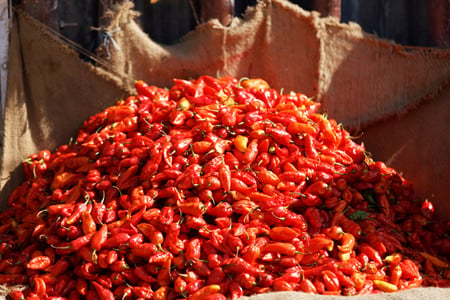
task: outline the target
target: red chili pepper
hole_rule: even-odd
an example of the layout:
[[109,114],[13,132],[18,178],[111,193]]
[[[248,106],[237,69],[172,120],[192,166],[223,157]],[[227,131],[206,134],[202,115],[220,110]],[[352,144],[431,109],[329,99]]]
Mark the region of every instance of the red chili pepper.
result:
[[197,291],[201,289],[201,288],[205,286],[205,280],[201,279],[194,279],[188,283],[186,287],[186,293],[191,294],[192,294]]
[[[382,230],[378,230],[376,233],[379,239],[383,244],[385,246],[386,250],[390,252],[394,252],[398,250],[402,250],[404,248],[403,247],[399,240],[402,240],[405,244],[407,240],[404,240],[403,236],[393,235],[396,233],[392,232],[388,233]],[[414,232],[410,237],[414,238]]]
[[336,247],[342,252],[348,252],[352,251],[356,243],[356,240],[354,235],[350,233],[345,233],[342,235],[341,244]]
[[161,266],[160,272],[158,273],[157,278],[158,284],[162,286],[168,286],[172,281],[171,273],[172,263],[172,259],[167,259],[169,260],[164,261],[162,265]]
[[251,140],[246,149],[243,156],[243,161],[241,161],[245,164],[252,164],[253,162],[256,158],[258,154],[258,142],[256,139],[252,139],[254,140]]
[[138,233],[131,235],[128,241],[128,246],[131,248],[129,249],[135,248],[142,244],[143,243],[145,238],[143,234],[139,233]]
[[126,278],[121,272],[114,272],[110,275],[112,283],[116,286],[121,285],[125,283],[127,279]]
[[279,242],[273,242],[275,243],[270,243],[266,245],[262,248],[262,252],[272,252],[281,254],[289,256],[291,256],[295,255],[296,250],[295,246],[289,243]]
[[362,174],[359,178],[359,180],[365,181],[367,182],[376,183],[380,181],[381,179],[381,173],[379,169],[378,168],[370,167],[369,166],[369,170],[367,170],[364,172]]
[[[315,266],[309,268],[305,268],[303,272],[304,279],[305,278],[310,278],[318,276],[320,276],[323,271],[328,270],[332,271],[336,270],[337,267],[335,263],[329,263],[331,264],[326,264]],[[317,258],[316,257],[312,263],[317,262]],[[303,260],[302,261],[302,265],[303,263],[307,264],[307,262]]]
[[335,216],[338,220],[338,225],[342,227],[344,231],[352,234],[358,239],[361,235],[362,231],[361,226],[357,223],[351,220],[341,213],[336,213]]
[[175,292],[181,294],[185,292],[187,285],[186,279],[185,281],[182,276],[178,276],[174,281],[174,288]]
[[334,273],[337,277],[339,281],[340,285],[341,285],[344,287],[355,287],[356,285],[355,281],[349,276],[345,275],[342,271],[338,270],[337,269]]
[[130,237],[130,235],[126,233],[118,233],[113,236],[107,239],[103,244],[103,248],[111,249],[112,248],[116,248],[122,245],[123,244],[127,243]]
[[258,171],[257,176],[258,179],[261,183],[266,184],[270,184],[276,186],[280,183],[281,179],[274,173],[272,171],[265,169],[267,168],[262,168]]
[[381,255],[385,255],[387,251],[386,245],[385,245],[383,241],[378,235],[376,232],[372,232],[368,233],[365,239],[368,243],[376,249],[380,254]]
[[164,207],[161,209],[161,213],[159,217],[158,216],[158,221],[162,224],[167,225],[173,222],[174,214],[174,209],[171,207]]
[[207,213],[213,216],[220,217],[229,217],[233,213],[233,209],[231,205],[227,202],[220,202],[215,206],[208,209]]
[[281,145],[285,146],[289,146],[292,140],[292,136],[285,130],[281,128],[277,127],[269,127],[269,125],[266,129],[266,132],[273,140]]
[[104,202],[96,202],[94,201],[93,203],[92,210],[91,214],[93,219],[96,224],[102,224],[103,222],[103,217],[105,214],[106,208],[105,204],[102,203]]
[[278,175],[278,177],[281,182],[287,181],[296,183],[300,183],[306,180],[306,174],[300,171],[286,171]]
[[337,275],[333,272],[328,270],[323,270],[321,276],[322,274],[323,281],[328,291],[338,291],[341,289],[341,285]]
[[41,278],[39,277],[35,277],[33,278],[34,288],[34,292],[37,296],[42,297],[46,294],[47,290],[45,281]]
[[88,283],[86,279],[82,278],[78,278],[76,282],[75,288],[78,293],[83,296],[85,296],[87,294],[88,288]]
[[254,175],[255,174],[253,174],[249,172],[237,170],[232,172],[231,175],[232,178],[236,178],[242,180],[246,185],[251,186],[256,185],[257,183],[257,181]]
[[398,290],[397,286],[385,281],[381,280],[373,280],[374,286],[378,289],[383,291],[384,292],[393,292],[398,291]]
[[316,127],[309,123],[295,122],[290,122],[287,127],[288,132],[292,135],[310,135],[314,137],[317,135],[318,131]]
[[279,226],[280,227],[273,227],[270,231],[270,237],[272,240],[279,241],[289,241],[298,236],[299,236],[299,232],[296,230],[292,228]]
[[311,159],[318,159],[319,155],[318,152],[315,147],[315,142],[314,138],[310,135],[305,135],[303,139],[304,141],[305,150],[306,156],[307,157]]
[[198,260],[194,260],[196,261],[191,261],[191,263],[190,264],[194,272],[195,271],[199,276],[203,276],[206,277],[210,276],[211,272],[210,268],[208,266],[205,262]]
[[24,293],[22,291],[18,290],[14,290],[12,291],[7,295],[13,300],[21,300],[26,299]]
[[305,278],[305,279],[302,280],[299,285],[300,290],[306,293],[311,294],[317,294],[317,290],[316,288],[310,279]]
[[143,266],[136,266],[133,270],[134,274],[141,280],[142,280],[146,282],[153,283],[158,282],[156,281],[158,280],[149,274],[148,273]]
[[169,228],[164,241],[163,246],[166,250],[167,249],[173,253],[179,253],[179,252],[184,250],[185,248],[185,242],[179,238],[180,233],[181,231],[181,227],[178,223],[173,223],[169,225]]
[[374,248],[367,244],[363,243],[362,243],[358,245],[358,250],[365,254],[373,261],[379,266],[382,265],[382,260],[380,255],[377,250],[374,249]]
[[54,276],[58,276],[65,273],[69,268],[71,264],[67,259],[63,257],[58,260],[52,265],[51,265],[44,270],[47,272],[48,272]]
[[190,295],[189,298],[192,300],[199,300],[204,299],[209,296],[218,293],[220,290],[220,286],[216,284],[209,284],[211,285],[207,285],[199,289]]
[[64,224],[71,225],[78,221],[80,218],[82,214],[82,212],[87,210],[88,208],[87,204],[85,203],[77,203],[75,207],[73,212],[70,217],[69,217],[65,220]]
[[227,233],[225,240],[227,245],[230,249],[231,251],[236,252],[243,248],[244,245],[242,241],[239,237],[229,233],[228,235]]
[[105,242],[106,242],[108,234],[108,226],[105,224],[103,224],[97,232],[93,235],[91,240],[90,242],[91,248],[97,251],[99,251],[102,247]]
[[367,280],[359,290],[357,294],[358,296],[363,295],[367,295],[372,293],[374,285],[372,280]]
[[306,231],[308,226],[305,218],[302,214],[298,214],[293,212],[288,212],[285,216],[285,225],[290,226],[291,226],[298,229],[302,232]]
[[91,281],[95,279],[99,276],[100,267],[96,264],[90,262],[86,262],[84,263],[76,266],[74,271],[76,275]]
[[80,250],[77,251],[77,255],[81,257],[84,261],[92,263],[97,263],[98,261],[98,257],[95,251],[96,250],[94,250],[87,246],[83,246]]
[[253,192],[255,192],[257,188],[256,185],[251,186],[247,186],[242,180],[235,178],[231,178],[231,187],[230,187],[232,191],[236,191],[241,193],[246,194]]
[[396,286],[398,286],[400,280],[402,276],[402,270],[400,266],[398,264],[391,269],[390,279],[390,283]]
[[153,243],[157,245],[161,245],[164,241],[164,237],[161,231],[157,230],[156,227],[150,224],[146,223],[141,223],[137,225],[138,229]]
[[153,264],[161,264],[168,259],[172,259],[173,257],[174,256],[170,253],[166,252],[157,252],[149,257],[148,263]]
[[83,232],[85,235],[93,232],[96,231],[96,224],[90,212],[86,211],[81,212],[82,228]]
[[151,288],[152,287],[144,286],[135,286],[133,289],[133,295],[134,295],[141,298],[136,298],[138,299],[142,298],[147,299],[166,299],[168,290],[167,287],[162,287],[158,289],[158,290],[154,292]]
[[185,214],[191,215],[195,217],[199,217],[203,215],[206,212],[207,208],[202,202],[187,202],[183,203],[179,203],[177,206],[180,211]]
[[418,278],[422,277],[420,275],[419,269],[415,263],[410,259],[405,259],[399,263],[399,265],[402,271],[402,278],[409,279]]
[[86,300],[100,300],[100,299],[96,291],[94,290],[96,289],[92,289],[88,290],[88,291],[86,295]]
[[312,227],[319,228],[323,227],[322,226],[322,223],[321,219],[320,212],[317,208],[313,207],[308,207],[305,211],[304,216],[308,219],[309,223]]
[[307,187],[304,193],[307,194],[311,194],[323,197],[324,198],[328,198],[331,194],[331,190],[329,186],[329,185],[324,182],[320,181],[316,181]]
[[193,260],[200,259],[201,254],[201,250],[202,242],[201,240],[197,238],[192,238],[194,239],[190,239],[187,243],[185,251],[185,256],[186,260]]
[[98,283],[94,281],[91,282],[91,283],[94,287],[98,295],[101,299],[110,300],[114,300],[115,298],[113,292],[107,288]]
[[316,235],[309,241],[309,245],[304,246],[309,253],[315,253],[322,249],[325,249],[329,251],[332,251],[334,246],[334,242],[329,237],[325,236]]
[[115,297],[118,299],[121,299],[126,300],[131,299],[133,294],[133,290],[132,288],[125,285],[120,285],[116,287],[113,292]]
[[70,203],[66,203],[62,204],[54,204],[47,207],[46,209],[49,215],[60,215],[64,217],[68,217],[72,214],[74,206],[74,204]]
[[240,272],[244,272],[254,276],[258,276],[259,274],[263,273],[263,271],[253,266],[249,263],[238,257],[234,257],[236,258],[231,258],[227,260],[224,262],[225,270],[226,271],[239,273]]
[[238,282],[234,281],[231,281],[229,285],[230,295],[231,299],[238,299],[245,295],[243,289]]
[[221,267],[216,267],[211,270],[211,273],[207,280],[206,284],[208,285],[213,284],[218,284],[222,283],[225,279],[226,278],[226,274]]

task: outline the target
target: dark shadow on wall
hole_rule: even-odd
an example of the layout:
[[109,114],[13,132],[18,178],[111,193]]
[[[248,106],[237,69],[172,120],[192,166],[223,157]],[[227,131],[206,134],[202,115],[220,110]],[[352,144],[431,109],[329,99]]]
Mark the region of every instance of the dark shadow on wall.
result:
[[346,23],[350,21],[357,23],[362,27],[364,31],[374,34],[380,37],[392,40],[403,45],[418,46],[428,46],[426,47],[436,46],[431,34],[432,26],[430,18],[430,9],[433,9],[428,3],[431,1],[415,0],[367,0],[363,1],[355,0],[342,0],[341,21]]
[[[341,21],[346,23],[351,21],[360,24],[365,31],[404,45],[432,47],[450,47],[450,41],[449,4],[448,0],[341,0]],[[59,32],[64,36],[90,52],[94,52],[105,40],[104,32],[98,30],[102,23],[102,15],[108,8],[106,3],[119,3],[125,0],[111,0],[107,1],[91,0],[12,0],[13,5],[25,4],[38,15],[37,18],[46,23],[51,15],[51,24],[47,24]],[[155,42],[165,45],[170,45],[176,43],[189,32],[195,29],[199,22],[200,11],[199,0],[161,0],[153,4],[148,0],[134,0],[135,9],[141,13],[139,20],[143,29]],[[234,16],[241,17],[247,8],[256,4],[258,0],[234,0]],[[306,10],[312,10],[315,0],[288,0]],[[39,3],[55,3],[57,8],[46,12]]]

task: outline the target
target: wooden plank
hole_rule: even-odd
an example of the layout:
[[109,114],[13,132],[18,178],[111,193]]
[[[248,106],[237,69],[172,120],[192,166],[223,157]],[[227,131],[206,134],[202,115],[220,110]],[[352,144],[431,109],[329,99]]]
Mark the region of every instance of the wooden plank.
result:
[[1,103],[0,110],[0,119],[3,119],[5,103],[6,92],[8,69],[8,60],[9,40],[9,36],[11,21],[11,11],[7,0],[0,0],[0,95],[0,99]]
[[312,9],[317,11],[321,13],[322,16],[332,16],[337,18],[340,19],[341,15],[341,0],[313,0],[312,3]]
[[430,35],[432,40],[433,46],[444,47],[450,47],[450,30],[449,25],[450,9],[450,5],[448,0],[428,0],[428,7],[430,27]]
[[200,0],[199,3],[201,15],[201,21],[206,22],[212,19],[218,19],[222,25],[226,26],[230,25],[233,17],[234,11],[234,0],[219,0],[215,1],[205,0]]
[[58,0],[21,0],[21,8],[32,16],[37,19],[51,28],[55,30],[59,30],[58,7]]

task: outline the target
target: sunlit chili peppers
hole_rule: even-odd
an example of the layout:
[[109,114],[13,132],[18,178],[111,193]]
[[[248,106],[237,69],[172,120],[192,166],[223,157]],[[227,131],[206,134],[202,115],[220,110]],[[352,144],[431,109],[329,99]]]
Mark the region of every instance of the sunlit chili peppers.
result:
[[431,285],[449,287],[448,257],[450,246],[448,221],[435,215],[432,201],[417,199],[410,183],[394,170],[366,155],[364,145],[358,145],[336,121],[318,112],[319,104],[301,94],[280,94],[262,79],[214,78],[206,75],[192,80],[175,79],[170,90],[151,86],[142,81],[136,81],[136,95],[132,95],[86,120],[71,144],[58,147],[55,151],[43,150],[24,159],[24,182],[13,191],[8,199],[8,208],[0,213],[0,284],[27,284],[24,290],[10,292],[11,299],[128,299],[141,298],[236,299],[243,296],[274,291],[298,291],[331,295],[363,295]]

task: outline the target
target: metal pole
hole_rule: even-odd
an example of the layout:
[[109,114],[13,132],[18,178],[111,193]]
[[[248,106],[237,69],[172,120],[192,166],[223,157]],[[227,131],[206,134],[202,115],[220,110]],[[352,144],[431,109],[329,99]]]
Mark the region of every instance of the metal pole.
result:
[[331,16],[340,19],[341,15],[341,0],[313,0],[312,2],[312,6],[313,10],[318,11],[323,16]]
[[207,0],[200,0],[199,2],[200,8],[201,22],[206,22],[211,19],[218,19],[222,25],[226,26],[230,25],[234,15],[234,0],[219,0],[215,1]]
[[58,4],[58,0],[22,0],[21,5],[24,11],[25,11],[30,15],[49,27],[59,32]]
[[0,104],[0,120],[3,120],[5,106],[6,96],[7,79],[8,71],[8,63],[9,41],[9,37],[11,22],[11,4],[6,0],[0,0]]
[[430,35],[432,40],[433,46],[444,47],[449,47],[450,43],[450,27],[449,23],[450,11],[450,5],[448,0],[429,0],[428,3],[429,25],[430,29]]

